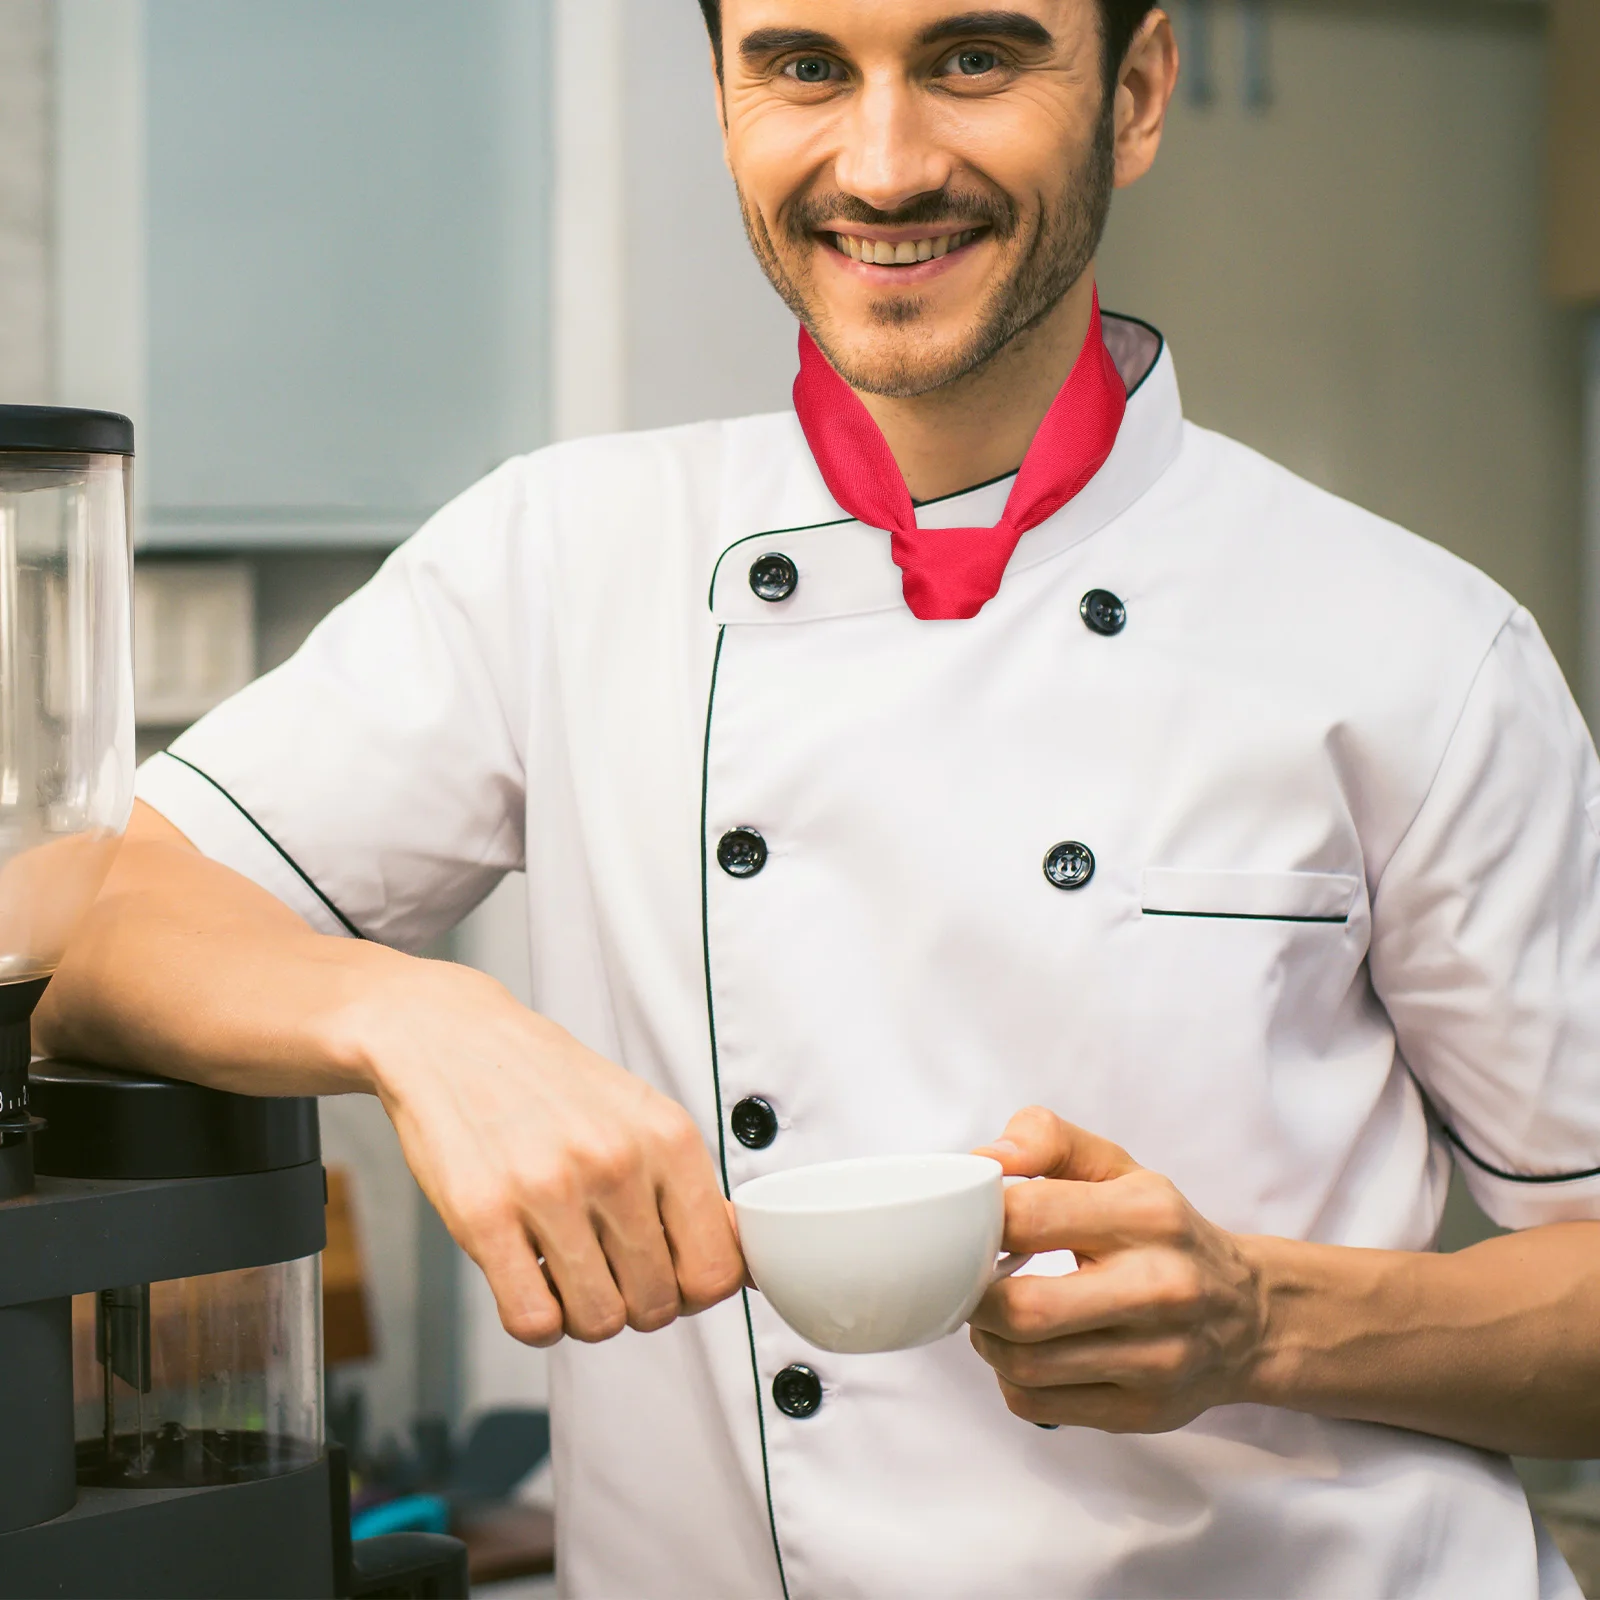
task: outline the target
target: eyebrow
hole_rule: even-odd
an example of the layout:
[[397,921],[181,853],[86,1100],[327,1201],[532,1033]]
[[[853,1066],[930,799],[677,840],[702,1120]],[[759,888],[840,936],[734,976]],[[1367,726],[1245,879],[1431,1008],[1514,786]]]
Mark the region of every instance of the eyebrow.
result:
[[842,49],[839,42],[830,35],[816,30],[797,28],[768,27],[755,30],[742,38],[739,47],[740,56],[749,63],[777,53],[797,49],[838,52]]
[[964,13],[945,18],[928,26],[918,35],[919,45],[935,44],[954,38],[979,34],[1047,48],[1054,44],[1053,35],[1035,18],[1021,11],[985,10]]
[[[923,46],[980,34],[1049,49],[1055,42],[1052,34],[1036,18],[1018,11],[988,10],[955,14],[926,26],[917,37],[917,44]],[[790,50],[811,50],[842,53],[840,41],[821,31],[802,28],[769,27],[754,30],[740,41],[739,53],[747,63]]]

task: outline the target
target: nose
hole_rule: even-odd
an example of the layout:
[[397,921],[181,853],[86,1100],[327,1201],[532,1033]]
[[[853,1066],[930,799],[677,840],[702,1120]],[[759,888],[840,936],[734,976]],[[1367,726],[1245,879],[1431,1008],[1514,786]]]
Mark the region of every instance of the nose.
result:
[[920,195],[942,189],[951,177],[953,161],[939,146],[919,106],[917,93],[903,80],[869,80],[857,91],[841,129],[841,145],[834,159],[834,176],[841,189],[881,211],[894,212]]

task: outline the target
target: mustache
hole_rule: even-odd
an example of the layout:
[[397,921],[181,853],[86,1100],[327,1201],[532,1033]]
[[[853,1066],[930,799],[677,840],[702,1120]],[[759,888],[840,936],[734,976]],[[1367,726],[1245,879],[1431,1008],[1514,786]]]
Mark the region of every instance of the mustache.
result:
[[879,210],[855,196],[842,192],[807,196],[793,203],[784,219],[784,231],[793,243],[804,245],[831,225],[844,222],[889,228],[949,223],[951,231],[987,225],[998,239],[1005,240],[1017,230],[1020,220],[1018,208],[1007,196],[976,190],[945,188],[916,196],[905,205],[890,211]]

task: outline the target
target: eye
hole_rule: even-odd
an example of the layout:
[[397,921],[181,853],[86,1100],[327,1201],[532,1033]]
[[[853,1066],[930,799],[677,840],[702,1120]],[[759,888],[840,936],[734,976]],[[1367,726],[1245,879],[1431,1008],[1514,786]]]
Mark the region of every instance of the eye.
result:
[[970,47],[957,52],[947,59],[943,67],[944,72],[970,77],[980,76],[995,70],[1002,63],[996,51],[975,47]]
[[812,85],[826,83],[835,76],[835,64],[826,57],[810,56],[795,59],[784,67],[784,73],[802,84]]

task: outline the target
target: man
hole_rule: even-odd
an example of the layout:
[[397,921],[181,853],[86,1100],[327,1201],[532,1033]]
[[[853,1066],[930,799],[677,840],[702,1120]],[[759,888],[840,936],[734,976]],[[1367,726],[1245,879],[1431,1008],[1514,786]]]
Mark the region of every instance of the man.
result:
[[[38,1018],[39,1044],[255,1092],[378,1093],[425,1191],[491,1282],[507,1329],[553,1353],[563,1586],[578,1596],[1575,1596],[1501,1453],[1600,1454],[1600,764],[1533,621],[1485,577],[1181,419],[1172,359],[1151,329],[1098,315],[1092,266],[1111,191],[1149,169],[1178,69],[1166,16],[1126,0],[1026,0],[963,14],[939,0],[706,0],[728,157],[757,257],[804,327],[795,413],[559,447],[507,465],[442,512],[299,653],[148,764],[128,845]],[[1077,1273],[1016,1277],[991,1291],[965,1337],[890,1356],[822,1356],[748,1291],[722,1195],[745,1177],[832,1156],[982,1146],[1034,1182],[1010,1191],[1007,1248],[1076,1252]],[[478,974],[401,954],[454,923],[508,870],[527,868],[537,1016]],[[1453,1151],[1480,1202],[1515,1234],[1446,1258],[1431,1254]]]

